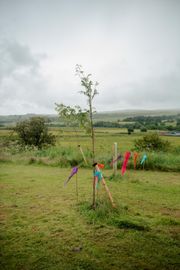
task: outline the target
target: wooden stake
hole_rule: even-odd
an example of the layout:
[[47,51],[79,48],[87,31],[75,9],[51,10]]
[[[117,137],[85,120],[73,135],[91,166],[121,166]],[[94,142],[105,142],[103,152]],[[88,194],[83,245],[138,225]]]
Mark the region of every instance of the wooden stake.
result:
[[80,145],[78,145],[79,148],[81,153],[86,165],[88,165],[87,162],[87,161],[84,154],[82,149]]
[[[104,186],[110,200],[113,208],[115,208],[116,207],[111,194],[105,180],[103,176],[102,177],[102,183]],[[98,166],[98,164],[95,165],[95,170],[97,171],[101,171],[100,170]],[[95,177],[94,177],[95,179],[97,178]],[[96,184],[96,181],[95,182]]]
[[78,203],[78,183],[77,172],[76,174],[76,191],[77,201]]
[[107,185],[106,184],[104,177],[102,178],[102,182],[108,195],[111,202],[113,208],[117,207],[116,206],[114,202],[111,194]]

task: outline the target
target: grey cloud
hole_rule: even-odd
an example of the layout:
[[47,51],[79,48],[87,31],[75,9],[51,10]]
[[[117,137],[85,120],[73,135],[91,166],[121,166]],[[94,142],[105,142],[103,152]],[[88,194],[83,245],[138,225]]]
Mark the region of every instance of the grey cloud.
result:
[[155,107],[160,106],[171,108],[176,107],[174,108],[178,108],[180,105],[180,77],[176,74],[170,74],[168,75],[159,77],[155,77],[149,78],[137,84],[132,84],[127,86],[127,90],[124,95],[124,98],[130,105],[143,106]]
[[[53,0],[30,0],[0,0],[0,35],[7,38],[0,43],[0,100],[1,104],[0,113],[24,113],[33,111],[50,112],[54,113],[54,102],[61,102],[72,105],[79,103],[82,107],[86,107],[86,99],[77,94],[81,87],[74,75],[76,63],[81,64],[87,73],[92,73],[94,79],[99,82],[99,94],[93,102],[97,110],[108,110],[138,108],[147,108],[180,107],[179,91],[180,81],[180,27],[180,1],[176,0],[111,0],[76,0]],[[49,57],[44,61],[43,56],[35,53],[44,51]]]
[[[103,104],[100,104],[100,101],[103,102],[104,106],[108,106],[110,103],[114,108],[115,110],[128,108],[139,109],[145,108],[150,109],[155,109],[159,108],[160,109],[165,108],[169,109],[174,108],[180,108],[180,78],[178,72],[158,77],[151,77],[147,78],[140,82],[123,83],[114,87],[115,88],[106,89],[106,95],[97,101],[101,108]],[[108,92],[113,94],[109,96]]]
[[[34,107],[46,107],[51,106],[51,99],[48,95],[48,83],[46,79],[42,76],[40,68],[40,63],[42,59],[43,55],[37,55],[33,54],[27,46],[22,45],[17,42],[13,41],[4,41],[0,43],[0,57],[1,61],[0,70],[0,94],[1,106],[0,113],[6,112],[6,107],[11,108],[13,114],[15,112],[21,107],[22,108],[31,110],[30,108],[34,109]],[[29,104],[29,106],[26,105]]]
[[28,47],[20,44],[15,41],[4,40],[0,42],[0,57],[1,61],[0,70],[0,79],[2,80],[10,76],[14,73],[22,70],[23,69],[27,69],[32,72],[36,72],[38,71],[39,61],[31,52]]

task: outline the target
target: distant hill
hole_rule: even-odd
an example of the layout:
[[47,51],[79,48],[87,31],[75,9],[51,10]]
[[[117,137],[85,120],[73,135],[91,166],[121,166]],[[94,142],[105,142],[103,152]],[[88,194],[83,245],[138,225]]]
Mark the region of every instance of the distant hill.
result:
[[29,119],[29,118],[37,116],[47,117],[47,119],[52,118],[58,120],[58,119],[57,115],[51,115],[35,114],[26,114],[22,115],[0,115],[0,126],[13,126],[18,122]]
[[94,115],[94,120],[101,121],[112,121],[123,120],[123,119],[128,117],[143,116],[154,116],[171,115],[175,115],[180,114],[180,109],[173,109],[171,110],[125,110],[117,111],[101,112]]
[[[127,110],[115,111],[99,112],[95,113],[93,117],[95,122],[100,121],[104,121],[115,122],[119,120],[120,121],[128,117],[141,116],[150,116],[175,115],[180,114],[180,109],[174,109],[170,110]],[[26,114],[24,115],[0,115],[0,126],[14,126],[17,122],[22,121],[34,116],[42,116],[47,118],[48,122],[55,123],[59,122],[58,116],[55,114],[47,114],[49,115],[41,114]]]

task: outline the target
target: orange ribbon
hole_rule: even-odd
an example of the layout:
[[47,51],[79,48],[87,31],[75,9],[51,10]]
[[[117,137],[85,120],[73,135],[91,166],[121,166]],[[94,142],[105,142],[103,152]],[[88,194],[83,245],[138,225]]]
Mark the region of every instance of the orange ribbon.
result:
[[133,156],[134,164],[134,169],[136,169],[137,157],[138,159],[139,154],[136,152],[135,151]]

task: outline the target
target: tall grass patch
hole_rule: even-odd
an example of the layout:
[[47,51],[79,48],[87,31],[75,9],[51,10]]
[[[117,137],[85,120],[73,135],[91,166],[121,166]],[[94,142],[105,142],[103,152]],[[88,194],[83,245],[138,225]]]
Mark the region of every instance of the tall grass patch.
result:
[[[41,149],[37,149],[36,147],[24,146],[19,145],[16,140],[16,134],[9,135],[8,132],[6,139],[4,136],[4,132],[0,138],[1,153],[0,156],[0,162],[10,162],[26,164],[37,164],[62,167],[72,167],[77,165],[80,167],[87,167],[91,168],[92,164],[92,155],[90,138],[88,136],[84,136],[83,132],[78,131],[78,136],[70,129],[64,129],[63,138],[61,134],[56,134],[57,140],[56,146],[45,147]],[[113,148],[113,143],[117,141],[118,147],[118,153],[123,155],[125,151],[134,149],[134,140],[142,138],[142,134],[138,134],[138,133],[130,135],[124,134],[119,134],[119,129],[96,129],[96,161],[100,163],[104,163],[106,169],[112,169],[111,164],[114,155]],[[137,163],[137,171],[142,169],[149,170],[171,171],[180,172],[180,142],[179,138],[167,138],[170,140],[172,147],[166,152],[146,151],[139,152],[139,159]],[[148,158],[147,159],[144,166],[140,166],[140,159],[145,152],[146,152]],[[79,143],[81,145],[88,164],[87,166],[78,147]],[[127,169],[132,169],[134,168],[132,156],[128,163]],[[123,160],[119,160],[118,163],[118,169],[121,168]],[[58,132],[56,129],[54,132]]]

